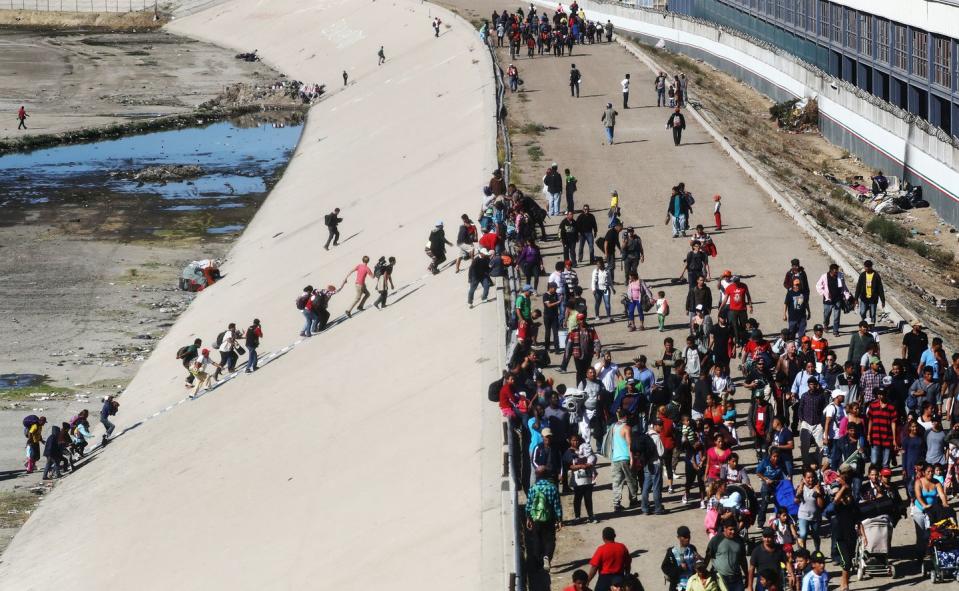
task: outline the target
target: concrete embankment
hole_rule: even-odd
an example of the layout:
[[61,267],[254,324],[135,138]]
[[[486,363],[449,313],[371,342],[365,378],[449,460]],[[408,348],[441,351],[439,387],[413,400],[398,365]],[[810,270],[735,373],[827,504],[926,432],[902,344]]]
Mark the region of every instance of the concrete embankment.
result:
[[[481,375],[494,360],[484,358],[480,335],[495,328],[466,308],[463,275],[426,276],[423,244],[432,225],[442,218],[454,235],[459,214],[474,211],[478,192],[494,160],[494,99],[488,57],[470,27],[443,10],[416,2],[321,1],[307,6],[291,0],[267,3],[239,0],[177,22],[173,30],[241,50],[258,49],[267,62],[294,78],[338,87],[345,68],[355,82],[313,108],[299,146],[285,174],[229,256],[223,281],[201,294],[163,340],[121,398],[117,440],[54,491],[17,536],[0,565],[0,588],[45,589],[82,571],[86,583],[101,589],[217,589],[358,588],[362,586],[480,588],[480,437],[482,418]],[[304,285],[338,284],[362,256],[396,255],[396,293],[386,311],[368,310],[290,349],[304,320],[292,303]],[[242,375],[194,401],[184,403],[183,370],[174,358],[177,348],[199,337],[208,342],[231,321],[245,328],[255,316],[264,322],[261,355],[284,350],[252,375]],[[343,244],[327,254],[323,216],[335,206],[343,208]],[[331,303],[334,319],[350,304],[354,290],[351,285]],[[435,39],[429,22],[437,14],[450,26]],[[377,67],[376,51],[384,44],[387,64]]]

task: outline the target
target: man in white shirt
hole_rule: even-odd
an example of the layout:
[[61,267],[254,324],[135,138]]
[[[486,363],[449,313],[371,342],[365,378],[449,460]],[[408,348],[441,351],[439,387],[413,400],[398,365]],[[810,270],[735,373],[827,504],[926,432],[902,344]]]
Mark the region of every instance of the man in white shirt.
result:
[[606,352],[603,357],[603,361],[598,370],[598,376],[604,387],[607,391],[611,392],[615,391],[618,380],[621,376],[618,365],[612,362],[610,352]]
[[566,308],[566,303],[568,299],[567,294],[567,287],[563,276],[563,272],[565,268],[563,262],[557,262],[554,267],[555,270],[549,275],[547,285],[554,282],[557,288],[556,292],[559,297],[559,304],[558,317],[560,320],[560,328],[565,330]]
[[629,90],[630,78],[630,74],[626,73],[624,78],[621,82],[623,97],[623,108],[628,109]]

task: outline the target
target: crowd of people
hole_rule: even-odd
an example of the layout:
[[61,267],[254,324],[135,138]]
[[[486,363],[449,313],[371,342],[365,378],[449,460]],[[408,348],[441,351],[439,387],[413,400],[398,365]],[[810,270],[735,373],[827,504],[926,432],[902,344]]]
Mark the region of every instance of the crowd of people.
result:
[[[90,421],[89,410],[83,408],[68,420],[58,425],[51,425],[49,433],[43,434],[48,418],[31,414],[23,419],[23,434],[26,440],[24,465],[26,473],[30,474],[37,470],[40,457],[44,458],[43,480],[62,477],[62,475],[75,469],[76,462],[85,457],[88,447],[94,438],[90,430]],[[115,427],[110,418],[119,411],[119,402],[112,396],[104,396],[99,414],[99,422],[104,426],[104,433],[101,440],[101,446],[106,446],[113,434]]]
[[569,7],[568,13],[561,4],[550,20],[545,13],[539,15],[532,3],[525,13],[521,7],[512,15],[505,10],[501,13],[493,12],[490,20],[483,23],[480,30],[481,39],[486,43],[494,43],[498,47],[509,46],[511,60],[517,58],[525,46],[527,58],[552,54],[556,56],[573,55],[573,49],[575,45],[602,43],[604,38],[607,43],[612,41],[614,27],[609,19],[604,23],[586,20],[584,12],[575,1]]
[[[693,224],[696,199],[678,182],[667,200],[667,220],[674,238],[690,241],[679,277],[662,285],[686,285],[686,296],[671,306],[665,292],[643,279],[639,269],[650,254],[636,229],[626,222],[617,192],[612,192],[605,217],[577,199],[582,181],[553,162],[543,176],[542,204],[516,187],[497,169],[486,186],[478,220],[462,219],[475,229],[461,255],[470,262],[468,303],[480,283],[487,289],[492,277],[510,276],[523,285],[509,302],[508,323],[513,335],[507,369],[489,392],[521,443],[520,485],[525,493],[526,551],[530,569],[550,571],[556,551],[556,534],[562,527],[614,517],[691,511],[709,542],[701,555],[690,543],[690,527],[681,527],[662,564],[671,590],[826,589],[830,560],[840,569],[840,589],[847,589],[852,569],[888,565],[893,527],[907,515],[916,526],[915,559],[928,559],[931,541],[947,530],[959,535],[948,499],[959,492],[959,407],[952,404],[959,389],[959,352],[948,356],[939,337],[931,338],[917,319],[903,333],[883,325],[886,301],[882,276],[868,259],[854,272],[834,263],[810,276],[797,258],[784,265],[783,292],[762,295],[782,312],[782,325],[762,327],[754,315],[752,293],[740,273],[710,268],[721,244],[708,233],[722,230],[719,194],[711,200],[712,224]],[[671,312],[680,314],[683,337],[665,336],[659,353],[618,360],[604,346],[601,325],[625,324],[627,332],[647,330],[646,317],[654,314],[662,331]],[[573,572],[573,589],[631,589],[629,556],[608,527],[588,570]],[[685,79],[659,73],[654,86],[660,105],[682,109],[687,98]],[[606,458],[613,500],[605,516],[594,507],[593,492],[600,484],[599,457]],[[569,17],[518,13],[498,16],[513,29]],[[673,115],[667,123],[678,145],[685,122]],[[545,243],[559,244],[562,255],[555,262],[542,252]],[[812,310],[814,297],[822,302],[821,323]],[[624,108],[628,108],[629,77],[623,80]],[[572,517],[561,500],[569,493]],[[616,112],[607,105],[610,128]],[[511,64],[507,78],[519,78]]]

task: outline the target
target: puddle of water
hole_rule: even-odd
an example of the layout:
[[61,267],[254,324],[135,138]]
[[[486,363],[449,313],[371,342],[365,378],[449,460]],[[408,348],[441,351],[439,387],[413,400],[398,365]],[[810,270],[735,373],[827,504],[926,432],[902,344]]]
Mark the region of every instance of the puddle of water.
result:
[[217,234],[239,233],[244,229],[245,225],[239,224],[229,225],[217,227],[207,228],[206,232],[209,234],[219,235]]
[[33,386],[42,384],[47,380],[47,376],[38,374],[0,374],[0,390],[11,389]]

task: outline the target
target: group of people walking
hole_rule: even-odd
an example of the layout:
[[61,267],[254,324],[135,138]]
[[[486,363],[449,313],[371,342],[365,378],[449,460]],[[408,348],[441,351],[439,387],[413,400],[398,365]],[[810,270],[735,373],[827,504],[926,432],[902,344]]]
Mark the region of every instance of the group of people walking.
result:
[[[917,527],[916,559],[929,559],[930,530],[952,517],[948,499],[959,492],[959,408],[952,403],[959,389],[959,352],[948,356],[940,339],[928,336],[917,319],[904,334],[882,326],[886,297],[879,269],[868,259],[854,270],[831,264],[810,275],[797,257],[785,265],[781,293],[754,295],[742,274],[749,270],[713,269],[723,239],[709,234],[723,230],[720,195],[712,197],[710,222],[693,222],[701,207],[681,182],[667,198],[667,222],[674,238],[690,241],[678,278],[657,286],[643,280],[639,269],[653,253],[626,220],[618,192],[612,192],[602,220],[578,196],[589,185],[554,162],[544,173],[542,201],[521,192],[497,171],[486,186],[477,225],[484,250],[484,282],[491,267],[522,285],[508,304],[508,323],[514,336],[505,373],[489,390],[521,444],[520,486],[525,490],[526,554],[531,570],[551,570],[559,528],[606,518],[594,507],[593,492],[601,484],[612,484],[611,517],[690,511],[708,542],[702,555],[690,545],[690,527],[681,528],[663,566],[672,589],[826,589],[829,561],[838,567],[841,590],[848,588],[850,571],[867,561],[870,567],[888,559],[892,528],[908,513]],[[662,330],[666,319],[681,308],[683,336],[667,335],[658,351],[618,360],[601,325],[623,322],[628,332],[647,329],[646,316],[655,315]],[[629,585],[630,562],[620,555],[614,532],[603,531],[603,543],[586,570],[573,573],[574,588],[619,589]],[[660,75],[654,81],[659,105],[673,109],[666,124],[679,146],[686,122],[681,109],[688,103],[685,77]],[[757,299],[781,312],[781,326],[762,326],[753,314]],[[608,103],[602,118],[610,145],[618,112]],[[628,110],[632,77],[622,79],[623,108]],[[571,64],[570,91],[574,97],[580,70]],[[558,245],[558,259],[543,254],[542,243]],[[812,308],[822,302],[821,322]]]

